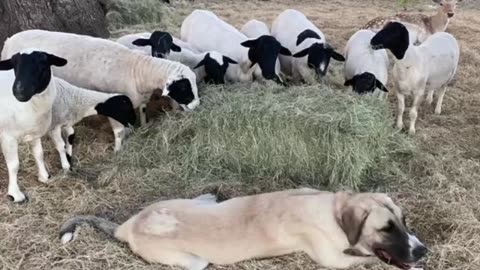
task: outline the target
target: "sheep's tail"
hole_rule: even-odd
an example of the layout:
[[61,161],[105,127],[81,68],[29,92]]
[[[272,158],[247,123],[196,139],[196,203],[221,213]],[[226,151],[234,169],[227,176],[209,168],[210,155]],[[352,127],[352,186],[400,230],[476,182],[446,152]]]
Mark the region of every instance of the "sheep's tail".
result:
[[92,226],[96,229],[106,234],[111,238],[116,239],[115,234],[116,231],[119,226],[118,224],[111,222],[105,219],[93,216],[78,216],[70,219],[63,224],[60,230],[60,239],[64,244],[74,240],[74,236],[77,226],[84,224],[88,224]]

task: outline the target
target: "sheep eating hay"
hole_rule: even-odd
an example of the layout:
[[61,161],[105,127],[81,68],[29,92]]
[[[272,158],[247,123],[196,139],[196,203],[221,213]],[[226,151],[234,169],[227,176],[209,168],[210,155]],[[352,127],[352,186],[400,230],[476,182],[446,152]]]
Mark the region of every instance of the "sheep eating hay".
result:
[[[164,95],[170,96],[186,110],[192,110],[200,103],[198,93],[195,74],[189,68],[182,64],[133,52],[124,46],[112,41],[92,37],[73,34],[40,30],[28,30],[16,34],[6,40],[1,59],[5,59],[28,46],[34,46],[43,50],[67,58],[70,64],[63,69],[53,68],[54,75],[74,85],[84,88],[103,92],[124,94],[130,98],[135,108],[140,108],[140,119],[142,124],[146,124],[145,107],[153,92],[158,89],[162,89]],[[115,151],[120,150],[125,133],[124,126],[116,121],[110,119],[115,138]]]

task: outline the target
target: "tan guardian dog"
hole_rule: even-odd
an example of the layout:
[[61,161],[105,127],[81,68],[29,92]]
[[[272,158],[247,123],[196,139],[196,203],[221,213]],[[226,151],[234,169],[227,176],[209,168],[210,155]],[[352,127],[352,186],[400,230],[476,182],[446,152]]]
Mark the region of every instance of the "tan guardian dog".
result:
[[87,223],[121,241],[128,243],[133,252],[150,262],[181,266],[189,270],[203,270],[210,264],[230,264],[254,258],[264,258],[304,251],[321,266],[342,269],[361,264],[373,262],[377,259],[402,269],[408,269],[414,266],[418,260],[426,254],[427,249],[417,238],[409,233],[405,223],[405,217],[399,207],[385,194],[373,193],[335,193],[323,192],[311,189],[298,189],[234,198],[217,204],[215,196],[208,194],[192,199],[179,199],[158,202],[146,208],[120,226],[100,218],[83,216],[73,218],[62,226],[60,236],[64,243],[72,241],[77,224]]

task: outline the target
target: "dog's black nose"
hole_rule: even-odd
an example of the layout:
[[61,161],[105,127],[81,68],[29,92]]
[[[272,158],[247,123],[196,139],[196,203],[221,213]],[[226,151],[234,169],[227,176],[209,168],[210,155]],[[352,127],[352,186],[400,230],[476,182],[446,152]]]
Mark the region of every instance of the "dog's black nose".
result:
[[413,249],[412,254],[415,260],[418,260],[425,256],[427,254],[428,250],[425,246],[421,245]]
[[449,13],[447,14],[449,18],[452,18],[454,15],[454,13]]

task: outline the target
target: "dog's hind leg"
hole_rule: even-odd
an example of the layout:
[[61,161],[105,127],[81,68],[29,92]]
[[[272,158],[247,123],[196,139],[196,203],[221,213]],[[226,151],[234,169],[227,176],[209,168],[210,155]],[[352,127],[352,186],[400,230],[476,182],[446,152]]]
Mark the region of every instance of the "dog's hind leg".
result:
[[186,269],[191,270],[203,270],[207,268],[209,264],[209,262],[199,257],[193,255],[189,255],[187,259],[186,257],[186,263],[187,264],[183,265]]
[[204,194],[194,198],[193,200],[201,201],[204,202],[213,203],[217,203],[217,199],[216,195],[209,193],[208,194]]

